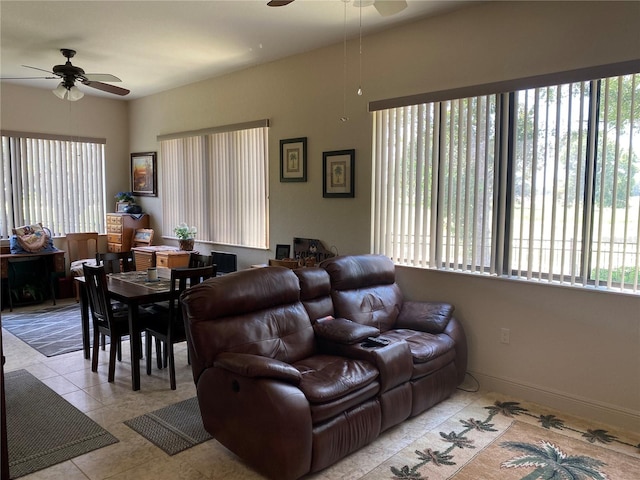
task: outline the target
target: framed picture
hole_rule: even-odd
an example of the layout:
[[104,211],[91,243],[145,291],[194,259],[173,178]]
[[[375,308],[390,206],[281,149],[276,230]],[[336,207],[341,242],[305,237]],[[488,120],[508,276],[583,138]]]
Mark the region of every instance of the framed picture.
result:
[[157,156],[156,152],[147,152],[143,153],[131,153],[131,169],[132,193],[136,196],[157,196]]
[[276,248],[275,257],[277,260],[281,260],[286,258],[290,258],[290,245],[278,244],[277,244]]
[[120,202],[116,202],[116,213],[126,213],[127,206],[128,208],[130,204],[130,202],[127,202],[121,201]]
[[286,139],[280,140],[280,182],[307,182],[307,137],[300,137],[302,138]]
[[355,150],[351,149],[349,150],[323,152],[323,197],[328,198],[354,198],[354,186]]

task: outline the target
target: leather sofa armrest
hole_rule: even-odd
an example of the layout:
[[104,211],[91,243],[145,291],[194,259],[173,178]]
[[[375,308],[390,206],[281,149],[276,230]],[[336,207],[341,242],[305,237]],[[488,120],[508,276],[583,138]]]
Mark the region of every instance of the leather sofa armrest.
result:
[[381,333],[377,328],[360,324],[344,318],[334,318],[329,316],[317,320],[313,327],[315,335],[323,340],[334,343],[350,345],[364,341],[368,337],[376,337]]
[[395,327],[415,330],[435,334],[443,333],[452,317],[454,309],[452,305],[446,303],[430,302],[405,301],[397,319]]
[[284,362],[274,359],[257,355],[226,352],[219,355],[214,362],[214,366],[220,368],[224,369],[245,377],[254,378],[260,377],[276,379],[284,381],[296,386],[298,386],[301,380],[301,376],[300,372],[290,365]]
[[368,361],[376,366],[379,372],[380,391],[384,392],[410,380],[413,372],[413,361],[409,345],[404,341],[397,341],[383,347],[366,347],[359,343],[351,345],[332,343],[327,343],[321,346],[329,353],[340,356]]

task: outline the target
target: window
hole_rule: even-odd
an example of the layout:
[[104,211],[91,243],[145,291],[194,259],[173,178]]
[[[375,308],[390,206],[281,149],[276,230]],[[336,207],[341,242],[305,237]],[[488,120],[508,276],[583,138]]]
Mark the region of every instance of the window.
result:
[[640,74],[630,74],[590,81],[580,81],[487,95],[439,101],[377,110],[374,115],[374,170],[372,251],[388,255],[398,264],[500,275],[570,285],[591,285],[638,293],[640,261]]
[[106,215],[104,177],[105,139],[55,138],[47,135],[25,134],[2,131],[1,167],[3,179],[2,199],[4,208],[0,214],[0,236],[7,239],[12,233],[12,228],[26,224],[41,223],[57,236],[72,232],[93,231],[104,232]]
[[268,124],[265,120],[253,123],[160,137],[163,193],[163,223],[168,234],[180,222],[197,227],[199,240],[215,243],[260,248],[268,248]]

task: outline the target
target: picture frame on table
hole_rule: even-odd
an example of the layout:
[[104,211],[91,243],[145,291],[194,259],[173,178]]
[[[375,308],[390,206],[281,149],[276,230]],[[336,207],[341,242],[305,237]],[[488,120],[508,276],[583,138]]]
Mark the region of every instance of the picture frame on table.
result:
[[307,137],[296,138],[280,140],[280,182],[307,182]]
[[328,198],[354,198],[355,194],[355,149],[323,152],[323,197]]
[[276,247],[275,258],[278,260],[287,259],[285,258],[290,258],[290,245],[281,244],[277,244]]
[[115,212],[118,213],[126,213],[127,209],[130,205],[130,202],[122,201],[118,201],[120,202],[116,202],[116,208]]
[[134,196],[157,196],[157,152],[145,152],[141,153],[131,153],[131,191]]

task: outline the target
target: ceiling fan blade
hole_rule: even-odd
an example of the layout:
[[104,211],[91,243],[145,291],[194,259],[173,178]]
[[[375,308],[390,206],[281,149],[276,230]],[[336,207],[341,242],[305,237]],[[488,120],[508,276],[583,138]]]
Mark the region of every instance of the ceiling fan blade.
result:
[[124,96],[131,92],[130,90],[115,86],[111,85],[105,83],[82,79],[81,83],[89,87],[122,96]]
[[393,15],[403,10],[407,7],[407,2],[404,0],[377,0],[374,2],[374,6],[381,16],[385,17]]
[[52,74],[54,73],[52,71],[43,69],[36,67],[26,65],[22,65],[22,67],[33,69],[41,71]]
[[55,76],[50,76],[46,77],[0,77],[0,80],[15,80],[34,79],[59,79],[59,77]]
[[87,73],[89,74],[84,74],[84,77],[91,81],[108,82],[120,82],[123,81],[119,78],[115,76],[110,74],[94,73]]
[[268,6],[275,7],[285,6],[293,2],[295,0],[272,0],[267,3]]

